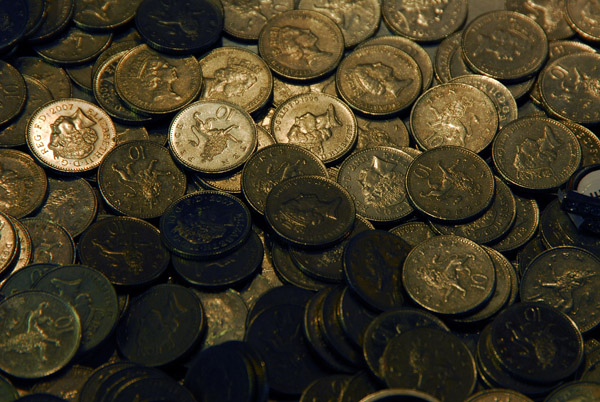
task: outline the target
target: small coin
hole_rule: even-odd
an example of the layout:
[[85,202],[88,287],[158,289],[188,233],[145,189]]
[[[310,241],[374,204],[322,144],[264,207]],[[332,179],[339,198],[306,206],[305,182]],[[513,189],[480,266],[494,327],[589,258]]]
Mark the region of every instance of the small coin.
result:
[[65,173],[75,173],[89,171],[99,166],[105,156],[115,145],[116,132],[110,116],[102,109],[90,102],[75,98],[67,98],[48,103],[34,113],[30,119],[27,131],[27,140],[30,151],[41,163],[50,168]]
[[476,309],[489,299],[495,287],[495,271],[493,263],[489,255],[480,246],[468,239],[453,235],[432,237],[415,246],[406,258],[402,272],[402,279],[404,287],[412,299],[418,304],[430,311],[443,314],[462,314]]
[[276,109],[271,122],[271,132],[276,139],[278,143],[288,143],[302,146],[315,154],[325,163],[332,162],[341,158],[350,150],[357,140],[357,123],[353,112],[345,103],[330,95],[319,93],[296,95],[286,101]]
[[596,135],[596,134],[589,129],[579,124],[568,121],[562,121],[575,135],[577,138],[581,147],[582,155],[582,167],[600,163],[600,140]]
[[371,115],[387,115],[399,112],[409,107],[417,99],[422,87],[422,74],[416,61],[408,54],[396,47],[387,45],[372,45],[358,48],[342,60],[336,72],[336,86],[341,97],[351,106],[361,112]]
[[69,402],[75,402],[79,400],[80,389],[90,376],[94,370],[85,366],[77,365],[71,365],[70,367],[55,376],[52,376],[47,379],[35,383],[31,390],[32,393],[38,394],[42,393],[46,395],[50,394],[64,399]]
[[0,126],[16,117],[24,107],[27,96],[27,88],[23,77],[17,69],[4,61],[0,60],[0,87],[2,90],[0,93],[0,104],[2,105],[2,109],[0,109]]
[[161,284],[152,287],[133,300],[124,318],[119,322],[116,332],[116,339],[119,350],[125,358],[134,362],[148,366],[161,366],[174,361],[189,351],[199,340],[205,325],[203,309],[199,299],[193,291],[182,286],[170,284]]
[[400,237],[412,247],[413,247],[425,240],[429,238],[433,237],[437,235],[437,233],[431,229],[431,226],[423,222],[408,222],[395,227],[389,230],[390,232]]
[[304,273],[295,263],[291,257],[288,248],[275,241],[272,246],[271,253],[274,268],[281,281],[287,284],[295,286],[303,289],[315,291],[328,287],[330,284],[313,278]]
[[498,127],[498,112],[492,100],[482,91],[470,85],[457,83],[449,83],[436,86],[423,93],[415,103],[411,111],[410,119],[411,131],[417,143],[421,148],[426,150],[445,145],[460,146],[477,153],[486,148],[492,141]]
[[46,10],[46,0],[26,0],[28,14],[28,18],[26,28],[25,37],[27,38],[34,32],[38,29],[43,22],[45,16]]
[[31,238],[24,224],[20,220],[12,218],[11,221],[17,233],[19,247],[11,264],[8,268],[8,271],[11,275],[25,267],[30,263],[33,256],[33,246]]
[[515,250],[522,246],[534,236],[538,227],[539,221],[539,209],[535,200],[514,195],[516,206],[516,214],[513,226],[506,235],[496,242],[489,246],[500,252],[507,252]]
[[418,5],[402,0],[383,0],[382,15],[388,27],[396,34],[421,42],[439,41],[456,31],[463,25],[467,17],[468,6],[468,1],[464,0],[454,0],[441,3],[437,2],[430,2]]
[[92,74],[93,68],[94,63],[88,62],[85,64],[67,67],[66,71],[69,77],[77,87],[87,94],[92,94],[93,92]]
[[104,380],[125,368],[133,367],[135,363],[124,361],[119,361],[106,364],[99,367],[90,375],[79,391],[79,400],[93,401],[97,393],[101,390]]
[[321,13],[309,10],[290,10],[277,15],[270,19],[260,33],[258,46],[260,55],[274,72],[284,77],[293,79],[306,80],[320,77],[334,70],[337,66],[342,57],[344,49],[344,40],[342,32],[333,20]]
[[66,265],[75,263],[75,245],[72,237],[63,227],[58,224],[39,218],[24,218],[22,221],[25,225],[31,237],[33,245],[33,263],[48,263]]
[[[75,310],[69,303],[58,297],[48,293],[39,291],[26,291],[6,298],[0,304],[0,314],[13,324],[6,327],[0,336],[0,368],[5,372],[14,377],[31,379],[45,377],[59,370],[70,362],[78,349],[81,336],[80,320]],[[36,349],[35,353],[27,352]],[[31,345],[40,345],[44,345],[36,347]]]
[[127,217],[107,217],[91,225],[85,233],[80,237],[78,245],[78,256],[82,263],[101,272],[116,286],[138,286],[147,284],[157,279],[167,267],[169,262],[169,254],[161,240],[159,231],[152,225],[140,219]]
[[565,0],[566,19],[572,29],[585,40],[596,42],[600,40],[600,31],[597,26],[600,15],[597,4],[593,2],[588,2],[581,0]]
[[19,250],[19,238],[11,218],[0,211],[0,273],[1,273],[11,266],[16,255]]
[[36,282],[46,273],[60,265],[54,264],[39,263],[37,264],[30,264],[15,272],[14,272],[1,284],[0,291],[5,297],[11,296],[20,292],[32,289],[35,282]]
[[168,376],[157,378],[137,378],[129,382],[120,388],[116,394],[112,397],[114,402],[128,402],[136,399],[146,401],[158,398],[163,399],[172,399],[181,402],[195,402],[196,400],[190,391],[182,385]]
[[169,129],[169,145],[174,156],[180,163],[193,170],[205,173],[222,173],[230,171],[242,165],[254,151],[257,145],[257,129],[251,116],[241,107],[229,102],[218,100],[202,100],[192,103],[180,111],[174,118]]
[[124,55],[117,65],[114,78],[118,95],[136,112],[151,114],[165,114],[177,111],[195,99],[200,91],[202,83],[202,75],[197,59],[191,56],[183,57],[169,56],[159,53],[145,45],[139,45]]
[[145,219],[158,217],[162,215],[169,205],[185,193],[186,183],[186,178],[184,174],[175,164],[167,149],[149,140],[132,141],[119,145],[109,152],[98,169],[98,186],[107,204],[119,212],[126,215]]
[[237,47],[221,47],[210,52],[199,61],[204,81],[201,97],[208,99],[230,101],[244,108],[249,114],[264,106],[271,95],[273,84],[273,79],[269,68],[264,61],[253,52]]
[[89,33],[73,27],[62,34],[51,42],[41,44],[34,47],[36,53],[49,62],[54,64],[65,65],[81,64],[93,60],[109,46],[112,38],[112,34]]
[[566,384],[552,392],[545,400],[548,402],[559,402],[571,400],[588,400],[592,401],[600,398],[600,386],[597,382],[575,381]]
[[72,86],[71,81],[65,71],[61,68],[48,63],[37,57],[20,57],[15,60],[14,65],[23,75],[27,75],[35,78],[41,81],[50,91],[54,99],[70,98],[72,94]]
[[340,323],[348,339],[353,342],[355,346],[362,348],[365,342],[365,334],[368,327],[373,320],[377,316],[375,312],[366,306],[353,292],[348,286],[342,292],[337,308],[339,316]]
[[358,137],[354,152],[374,147],[381,146],[396,148],[408,147],[410,143],[409,134],[405,124],[399,117],[395,117],[387,119],[378,119],[361,116],[356,116],[358,132]]
[[500,175],[510,183],[531,190],[546,190],[558,187],[565,183],[581,164],[581,148],[573,132],[559,122],[548,118],[536,117],[517,119],[504,127],[498,134],[494,140],[492,151],[494,164]]
[[567,22],[567,11],[565,6],[566,0],[552,0],[548,2],[532,1],[528,2],[524,2],[517,0],[505,0],[505,6],[507,10],[519,12],[535,20],[544,30],[550,41],[554,41],[567,38],[573,36],[574,32]]
[[141,140],[151,140],[147,130],[142,126],[125,126],[114,122],[117,133],[117,140],[116,138],[117,145],[132,141]]
[[471,395],[465,402],[493,402],[499,400],[505,399],[513,402],[532,402],[532,400],[519,392],[507,389],[490,389],[486,390],[480,391],[475,394]]
[[28,35],[28,41],[32,43],[38,43],[46,41],[59,34],[67,28],[73,14],[75,6],[74,0],[56,0],[52,1],[46,1],[46,5],[43,20],[41,26],[33,32]]
[[20,151],[12,150],[0,150],[0,177],[3,191],[0,195],[0,211],[8,214],[18,219],[28,215],[39,207],[42,203],[46,194],[47,184],[47,178],[45,172],[40,166],[36,164],[30,156]]
[[337,401],[337,399],[341,393],[343,388],[347,383],[349,381],[350,377],[346,375],[333,375],[321,378],[314,381],[304,390],[300,398],[300,402],[330,402]]
[[265,207],[265,216],[269,224],[276,234],[288,242],[301,247],[324,247],[334,244],[342,239],[351,231],[356,216],[354,202],[346,190],[336,183],[320,176],[298,176],[283,181],[276,185],[267,196]]
[[102,31],[107,30],[113,30],[122,26],[131,21],[134,17],[141,0],[119,0],[113,1],[107,5],[102,3],[96,3],[83,0],[75,0],[75,11],[73,17],[74,24],[82,29]]
[[260,32],[266,23],[276,15],[282,12],[295,9],[295,0],[278,0],[264,3],[259,0],[252,0],[241,2],[233,0],[222,0],[224,8],[224,31],[237,38],[248,40],[258,40]]
[[359,401],[371,394],[377,391],[381,388],[381,384],[374,379],[368,372],[362,370],[357,373],[351,378],[343,389],[339,397],[338,402],[346,402]]
[[407,193],[410,201],[416,209],[434,219],[449,221],[458,221],[472,218],[484,212],[491,204],[494,194],[494,179],[490,168],[478,155],[462,147],[454,146],[441,146],[425,152],[415,158],[409,167],[406,177],[406,183]]

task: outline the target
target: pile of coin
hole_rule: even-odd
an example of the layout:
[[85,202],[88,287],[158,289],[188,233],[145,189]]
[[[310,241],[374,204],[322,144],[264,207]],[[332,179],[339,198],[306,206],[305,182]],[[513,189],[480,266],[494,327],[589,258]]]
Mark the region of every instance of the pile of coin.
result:
[[600,165],[600,141],[594,131],[600,120],[600,58],[594,46],[600,41],[600,6],[584,0],[545,1],[263,0],[0,0],[0,371],[0,400],[105,402],[156,401],[347,402],[535,400],[600,400],[600,342],[596,339],[600,317],[600,237],[577,226],[555,196],[583,166]]

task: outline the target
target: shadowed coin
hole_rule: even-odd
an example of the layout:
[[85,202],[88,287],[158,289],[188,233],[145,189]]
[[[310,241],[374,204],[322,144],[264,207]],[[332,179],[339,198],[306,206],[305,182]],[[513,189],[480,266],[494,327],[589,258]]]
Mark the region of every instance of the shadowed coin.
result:
[[312,382],[303,392],[300,398],[300,402],[337,402],[345,385],[347,384],[351,377],[346,375],[337,375],[333,376],[329,376],[318,379]]
[[121,27],[133,19],[141,0],[111,0],[107,2],[103,2],[80,0],[75,0],[75,11],[73,17],[74,24],[82,29],[93,31],[95,30],[99,31],[110,30]]
[[33,263],[49,263],[65,265],[74,263],[75,259],[75,245],[72,237],[63,227],[55,223],[39,218],[24,218],[22,221],[25,225],[31,237],[33,245]]
[[83,385],[94,371],[90,368],[79,365],[73,365],[56,376],[53,376],[34,384],[31,390],[34,393],[48,393],[62,398],[70,402],[76,402],[82,400],[80,397],[80,391]]
[[37,57],[31,57],[25,56],[17,58],[14,62],[15,67],[24,75],[29,75],[41,81],[50,91],[54,99],[70,98],[72,93],[72,86],[71,81],[65,71],[61,68],[48,63]]
[[0,88],[2,88],[2,92],[0,92],[0,100],[2,105],[2,109],[0,109],[0,126],[16,117],[24,107],[27,95],[27,91],[26,84],[20,72],[13,66],[1,60],[0,61]]

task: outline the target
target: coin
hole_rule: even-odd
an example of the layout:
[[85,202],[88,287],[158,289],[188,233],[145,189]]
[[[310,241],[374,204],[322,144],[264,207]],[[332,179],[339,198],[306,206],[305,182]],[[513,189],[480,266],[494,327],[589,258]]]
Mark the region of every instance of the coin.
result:
[[11,222],[15,228],[18,239],[18,243],[19,247],[11,264],[7,269],[10,274],[11,275],[20,270],[31,262],[33,255],[33,246],[31,237],[24,224],[20,220],[12,218]]
[[68,67],[66,69],[67,74],[76,86],[84,92],[88,94],[92,94],[93,92],[92,74],[93,68],[93,63],[89,62],[85,64]]
[[201,350],[206,350],[211,347],[217,345],[230,341],[240,341],[244,339],[245,327],[248,310],[246,305],[238,292],[232,289],[228,289],[219,293],[211,292],[201,292],[194,289],[195,294],[200,298],[204,311],[207,324],[206,333],[202,341],[202,346]]
[[579,124],[568,121],[562,121],[575,135],[577,138],[581,147],[582,155],[582,167],[600,163],[600,141],[594,132]]
[[13,377],[32,379],[44,377],[56,372],[69,363],[77,351],[81,336],[81,330],[79,318],[73,307],[61,298],[45,292],[37,291],[26,291],[6,298],[0,304],[0,314],[13,324],[6,327],[0,336],[0,368]]
[[119,95],[135,112],[151,114],[165,114],[175,112],[194,100],[200,92],[202,81],[202,74],[197,60],[193,56],[181,57],[169,56],[159,53],[145,45],[139,45],[124,55],[117,65],[114,78],[116,90]]
[[46,41],[57,35],[61,32],[66,29],[72,17],[75,6],[74,0],[51,0],[46,2],[43,20],[41,26],[33,32],[28,35],[28,41],[32,43],[37,43]]
[[258,40],[260,32],[266,23],[276,15],[282,12],[295,9],[295,0],[278,0],[266,3],[258,0],[253,0],[241,2],[233,0],[222,0],[224,8],[224,31],[237,38],[248,40]]
[[349,381],[350,377],[345,375],[333,375],[317,379],[310,384],[303,392],[300,398],[300,402],[331,402],[336,401],[346,383]]
[[74,24],[82,29],[91,30],[113,30],[122,26],[131,21],[134,17],[141,0],[135,0],[131,1],[125,0],[119,0],[106,4],[90,2],[83,0],[75,0],[75,11],[73,17]]
[[519,402],[532,402],[532,400],[526,396],[518,392],[506,389],[492,389],[480,391],[475,394],[471,395],[465,402],[489,402],[497,400],[503,398],[509,398],[510,401]]
[[463,147],[453,146],[441,146],[425,152],[415,158],[409,167],[406,177],[406,183],[407,193],[410,201],[416,209],[434,219],[449,221],[458,221],[472,218],[484,212],[491,204],[494,194],[494,182],[493,175],[489,167],[479,156]]
[[274,241],[271,251],[274,269],[282,282],[304,289],[316,291],[328,287],[328,283],[313,278],[304,273],[295,263],[291,257],[288,248]]
[[296,95],[286,101],[276,109],[271,122],[271,132],[276,139],[278,143],[289,143],[301,146],[316,154],[325,163],[329,163],[339,159],[349,151],[357,140],[357,123],[353,112],[345,103],[330,95],[320,93]]
[[8,214],[18,219],[28,215],[39,207],[42,203],[44,199],[47,187],[47,178],[45,172],[40,166],[36,164],[30,156],[20,151],[12,150],[0,150],[0,175],[2,192],[0,195],[0,211]]
[[70,234],[61,226],[55,223],[39,218],[25,218],[21,220],[26,227],[31,237],[33,245],[33,263],[49,263],[65,265],[74,263],[75,259],[75,247],[74,242]]
[[51,42],[38,45],[34,47],[35,52],[48,62],[61,65],[68,65],[79,64],[93,60],[110,45],[112,34],[89,33],[73,27],[62,34]]
[[237,47],[222,47],[212,51],[199,60],[204,80],[204,85],[201,96],[208,99],[230,101],[244,108],[250,114],[263,106],[271,95],[273,84],[273,79],[269,68],[264,61],[253,52]]
[[574,134],[565,126],[559,122],[548,118],[532,117],[515,120],[504,127],[498,134],[494,140],[492,151],[494,164],[500,175],[510,183],[526,189],[535,190],[553,189],[560,186],[566,182],[579,166],[581,162],[581,148]]
[[564,385],[552,392],[546,399],[547,402],[556,402],[580,399],[587,399],[592,400],[600,398],[600,385],[595,382],[577,381],[575,382],[571,382]]
[[437,233],[431,229],[431,226],[423,222],[408,222],[395,227],[389,230],[390,232],[400,237],[412,247],[429,238],[433,237],[437,235]]
[[550,41],[554,41],[567,38],[573,36],[574,32],[567,22],[567,11],[565,5],[568,2],[564,0],[553,0],[546,3],[538,1],[523,2],[516,0],[506,0],[505,5],[507,10],[514,11],[524,14],[536,21],[544,30]]
[[596,26],[599,16],[599,11],[596,4],[578,0],[565,0],[566,21],[567,21],[572,29],[585,40],[596,42],[600,40],[600,32]]
[[463,314],[475,309],[487,301],[495,288],[495,270],[491,259],[485,250],[472,241],[465,238],[453,235],[434,237],[426,240],[414,247],[406,258],[402,272],[402,279],[404,287],[412,299],[421,306],[430,311],[443,314]]
[[7,297],[23,291],[30,290],[33,288],[34,283],[38,281],[44,274],[57,267],[57,264],[37,263],[39,264],[30,264],[15,272],[12,272],[10,276],[3,281],[0,287],[0,290],[3,295]]
[[0,212],[0,274],[8,268],[9,268],[13,261],[19,250],[19,238],[17,234],[15,226],[14,226],[10,217]]
[[539,222],[539,209],[535,200],[514,195],[516,203],[516,215],[513,226],[506,235],[495,243],[489,245],[497,251],[504,252],[513,251],[524,245],[528,241],[535,235]]
[[65,71],[61,68],[48,63],[37,57],[19,57],[14,61],[14,65],[23,75],[27,75],[35,78],[41,81],[50,91],[54,99],[70,98],[72,93],[72,86],[69,78]]
[[28,16],[26,27],[25,37],[28,37],[34,32],[38,29],[43,22],[45,16],[46,10],[46,0],[26,0]]
[[455,0],[442,3],[436,2],[429,2],[422,4],[418,4],[400,0],[384,0],[382,8],[382,16],[387,25],[394,33],[411,39],[417,41],[428,42],[441,40],[459,29],[464,23],[467,17],[468,3],[466,0]]
[[8,19],[2,30],[3,34],[2,38],[0,41],[0,53],[10,49],[22,39],[26,32],[28,20],[28,3],[24,0],[19,0],[15,1],[3,0],[0,4],[0,9],[2,9]]
[[35,157],[44,165],[60,172],[73,173],[89,171],[99,166],[105,156],[115,145],[116,132],[110,116],[102,109],[92,103],[76,98],[68,98],[48,103],[34,113],[30,119],[27,134],[28,147]]
[[410,106],[420,93],[422,86],[422,76],[417,62],[408,54],[396,47],[385,45],[374,45],[359,48],[343,59],[336,73],[336,86],[341,97],[351,106],[361,112],[371,115],[387,115],[399,112]]
[[438,402],[438,399],[426,393],[414,390],[401,389],[399,390],[385,390],[374,393],[369,395],[360,401],[365,402],[399,402],[403,401],[418,402]]
[[448,83],[433,87],[421,95],[415,103],[411,111],[410,119],[411,131],[417,143],[421,148],[426,150],[445,145],[460,146],[477,153],[483,150],[491,143],[498,127],[498,112],[492,100],[482,91],[470,85],[455,83]]
[[247,160],[255,149],[257,144],[257,129],[250,115],[243,109],[235,104],[218,100],[202,100],[193,103],[180,111],[174,118],[169,129],[169,144],[174,157],[181,163],[191,169],[205,173],[224,173],[240,166]]
[[336,183],[320,176],[298,176],[282,181],[273,188],[267,197],[265,207],[265,216],[270,226],[277,235],[286,241],[301,247],[324,247],[334,244],[342,239],[351,231],[356,217],[354,203],[346,190]]
[[112,401],[119,402],[125,402],[133,400],[136,398],[144,398],[140,400],[150,400],[156,398],[172,398],[181,402],[194,402],[195,399],[190,391],[179,383],[166,375],[158,378],[137,378],[120,387],[113,397]]
[[334,70],[343,56],[344,42],[343,34],[334,21],[322,14],[315,11],[305,10],[290,10],[277,15],[270,19],[261,31],[259,38],[259,54],[274,72],[284,77],[301,80],[306,80],[320,77]]
[[361,116],[356,116],[358,132],[358,137],[354,152],[374,147],[381,146],[396,148],[409,147],[409,134],[405,124],[400,118],[396,117],[388,119],[378,119]]
[[339,397],[338,402],[345,402],[360,401],[365,397],[377,391],[381,388],[381,384],[374,379],[368,372],[362,370],[355,374],[348,382],[343,389]]
[[0,61],[0,86],[1,90],[0,95],[0,101],[2,105],[2,110],[0,110],[0,125],[4,124],[16,117],[24,107],[27,95],[27,88],[23,77],[15,67],[1,60]]

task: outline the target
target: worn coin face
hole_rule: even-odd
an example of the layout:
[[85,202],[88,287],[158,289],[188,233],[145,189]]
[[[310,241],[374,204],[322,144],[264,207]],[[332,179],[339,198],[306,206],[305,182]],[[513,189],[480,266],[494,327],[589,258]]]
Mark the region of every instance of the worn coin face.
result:
[[0,60],[0,104],[2,105],[2,109],[0,109],[0,125],[5,123],[16,117],[23,108],[24,107],[27,95],[27,88],[23,77],[15,67],[5,62]]
[[321,13],[309,10],[290,10],[275,16],[267,22],[259,37],[259,53],[272,70],[283,77],[302,80],[312,79],[322,76],[335,69],[342,57],[344,49],[344,40],[342,32],[333,20]]
[[567,11],[565,6],[566,0],[549,0],[551,1],[530,0],[525,2],[517,0],[506,0],[505,5],[507,10],[519,12],[535,20],[544,30],[550,41],[568,38],[574,34],[573,30],[569,25],[567,21]]
[[508,400],[512,402],[532,402],[532,399],[531,399],[517,391],[506,389],[492,389],[480,391],[473,395],[468,398],[465,402],[492,402],[500,400]]
[[410,201],[416,209],[435,219],[449,221],[458,221],[472,218],[484,212],[491,204],[494,194],[494,178],[490,168],[479,156],[463,147],[451,146],[443,146],[429,150],[416,157],[409,167],[406,178],[407,193]]
[[239,47],[222,47],[212,51],[200,60],[200,65],[204,81],[202,93],[203,98],[233,102],[251,113],[265,105],[271,94],[273,85],[273,79],[269,68],[264,61],[253,52]]
[[517,119],[504,127],[498,134],[494,140],[492,151],[494,164],[501,176],[509,182],[520,187],[533,190],[540,190],[556,188],[565,183],[581,164],[581,148],[573,132],[556,120],[539,117]]
[[51,42],[38,45],[33,48],[42,58],[49,62],[61,65],[66,65],[79,64],[93,60],[110,45],[112,34],[90,33],[73,27]]
[[410,137],[405,124],[399,117],[393,117],[388,119],[372,118],[361,116],[356,116],[358,132],[358,139],[354,151],[357,151],[378,146],[392,147],[395,148],[408,147],[410,142]]
[[444,314],[459,314],[468,312],[478,307],[488,300],[495,288],[495,270],[490,256],[477,244],[465,238],[453,235],[430,238],[415,246],[406,258],[402,272],[402,279],[406,290],[410,296],[416,303],[433,312]]
[[378,29],[381,12],[380,0],[357,0],[353,1],[343,0],[300,0],[298,3],[298,9],[303,10],[313,10],[321,13],[332,19],[342,31],[345,45],[345,47],[352,47],[363,41],[373,35]]
[[477,153],[486,148],[491,142],[498,127],[498,112],[493,102],[484,92],[470,85],[455,83],[448,83],[435,86],[421,95],[412,108],[410,119],[412,134],[420,147],[427,150],[444,145],[451,145],[463,147]]
[[10,0],[4,0],[0,2],[0,7],[8,18],[1,29],[2,35],[2,39],[0,39],[0,53],[12,47],[25,35],[28,22],[28,6],[27,1],[23,0],[12,1]]
[[28,41],[33,43],[38,42],[42,42],[47,40],[58,34],[67,27],[73,15],[75,3],[74,0],[56,0],[52,1],[46,1],[46,5],[43,20],[38,29],[28,35]]
[[22,221],[25,225],[31,237],[33,248],[33,258],[32,263],[48,263],[65,265],[74,263],[75,259],[75,245],[72,237],[63,227],[58,224],[39,218],[24,218]]
[[276,234],[287,241],[301,247],[324,247],[335,243],[347,235],[353,227],[356,214],[353,200],[346,190],[336,183],[320,176],[297,176],[281,182],[273,188],[266,199],[265,210],[265,216],[269,224]]
[[433,1],[418,2],[403,0],[383,0],[382,14],[385,21],[392,31],[399,35],[418,41],[428,42],[441,40],[459,29],[463,24],[467,17],[468,5],[468,0],[454,0],[441,2]]
[[106,202],[117,211],[126,215],[145,219],[159,217],[173,201],[185,194],[186,178],[183,172],[176,166],[167,149],[149,140],[144,141],[131,141],[115,147],[105,158],[98,170],[98,186]]
[[41,205],[45,197],[47,186],[47,178],[43,169],[28,155],[22,152],[14,150],[0,150],[0,177],[2,192],[0,192],[0,211],[8,214],[18,219],[28,215]]
[[596,42],[600,40],[600,29],[597,27],[600,15],[598,11],[598,6],[594,1],[590,2],[583,0],[565,0],[566,19],[572,29],[579,35],[586,40]]
[[224,31],[233,36],[241,39],[250,40],[258,40],[261,30],[268,21],[276,15],[282,12],[295,9],[295,0],[278,0],[266,2],[258,0],[249,0],[245,1],[233,0],[222,0],[224,8]]
[[34,113],[29,122],[27,133],[27,140],[29,148],[33,154],[41,163],[50,168],[65,173],[75,173],[89,171],[99,166],[102,160],[111,149],[115,146],[116,130],[109,115],[102,109],[92,103],[76,98],[68,98],[48,103]]
[[330,95],[319,93],[296,95],[289,99],[276,109],[271,122],[271,132],[279,143],[288,143],[302,146],[315,154],[325,163],[332,162],[340,158],[350,150],[356,141],[357,137],[357,123],[353,112],[345,103]]
[[600,398],[600,386],[598,383],[590,381],[577,381],[575,382],[567,383],[550,394],[546,399],[549,402],[559,402],[571,400],[595,400]]
[[428,224],[423,222],[413,221],[415,222],[408,222],[397,226],[389,230],[392,233],[398,236],[408,243],[412,247],[429,238],[436,236],[438,234],[430,228],[432,227]]
[[8,268],[11,275],[20,270],[29,264],[33,255],[33,246],[31,238],[24,224],[19,219],[12,219],[11,222],[15,229],[18,239],[18,249],[11,264]]
[[514,195],[516,208],[516,215],[513,225],[507,234],[495,243],[490,244],[491,247],[500,252],[506,252],[514,250],[522,246],[533,237],[537,230],[539,222],[539,209],[537,203],[534,199],[525,198],[518,195]]
[[41,81],[50,91],[54,99],[66,98],[70,98],[72,93],[72,86],[71,81],[65,71],[61,68],[48,63],[37,57],[19,57],[14,62],[14,66],[24,75],[28,75]]
[[73,357],[78,349],[81,336],[81,329],[79,317],[75,310],[69,303],[58,297],[48,293],[39,291],[27,291],[6,298],[0,304],[0,315],[8,324],[0,336],[0,368],[12,376],[31,379],[45,377],[57,371],[66,365]]
[[582,167],[600,163],[600,140],[593,131],[579,124],[568,121],[562,121],[575,135],[577,138],[581,147],[582,155]]
[[532,19],[520,13],[509,11],[492,11],[476,18],[464,30],[462,36],[462,49],[465,60],[472,69],[490,77],[502,80],[517,80],[533,74],[541,68],[547,57],[548,51],[548,39],[543,29]]
[[115,73],[115,82],[117,91],[120,97],[134,110],[142,113],[163,114],[175,112],[196,98],[200,91],[202,83],[202,73],[196,58],[191,56],[183,57],[168,56],[151,49],[146,45],[139,45],[130,51],[119,61]]
[[364,113],[374,115],[383,115],[392,114],[405,109],[411,105],[420,93],[422,85],[422,76],[417,62],[408,54],[396,47],[385,45],[374,45],[359,48],[346,57],[341,63],[336,73],[336,86],[342,98],[354,108]]
[[414,157],[400,149],[385,147],[373,147],[354,153],[343,162],[338,173],[337,182],[347,190],[354,200],[356,208],[358,214],[370,220],[384,222],[391,222],[404,218],[413,212],[413,208],[409,202],[406,194],[405,179],[408,168]]
[[543,104],[553,115],[578,123],[593,124],[600,121],[600,113],[598,109],[600,105],[600,100],[597,90],[600,80],[600,69],[598,65],[600,61],[600,54],[592,53],[577,53],[558,58],[550,63],[544,70],[541,76],[539,85]]
[[134,18],[137,8],[142,0],[119,0],[113,1],[107,5],[99,2],[92,2],[84,0],[75,0],[75,11],[73,17],[73,22],[82,29],[95,30],[113,30],[126,24]]
[[192,103],[177,114],[171,123],[169,131],[169,145],[174,156],[180,163],[193,170],[205,173],[224,173],[242,165],[255,150],[257,143],[257,130],[253,120],[249,114],[239,106],[228,102],[217,100],[203,100]]

